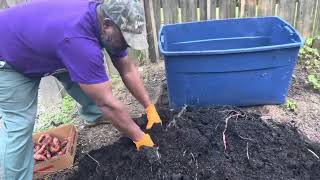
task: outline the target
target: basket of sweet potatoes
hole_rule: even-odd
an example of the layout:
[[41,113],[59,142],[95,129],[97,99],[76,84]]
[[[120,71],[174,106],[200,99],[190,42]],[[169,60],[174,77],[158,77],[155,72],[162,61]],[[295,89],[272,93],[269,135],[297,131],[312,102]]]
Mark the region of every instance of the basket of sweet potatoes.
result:
[[34,174],[36,178],[68,168],[72,167],[73,165],[77,142],[77,136],[78,138],[77,132],[75,126],[71,125],[64,125],[54,128],[50,129],[47,131],[35,134],[33,136],[34,152],[33,157],[35,161]]

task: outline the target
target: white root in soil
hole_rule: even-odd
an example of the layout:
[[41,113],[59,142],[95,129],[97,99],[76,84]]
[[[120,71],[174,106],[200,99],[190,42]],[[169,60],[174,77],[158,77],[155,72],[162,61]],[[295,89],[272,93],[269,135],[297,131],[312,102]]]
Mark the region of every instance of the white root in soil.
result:
[[225,120],[225,126],[222,137],[223,138],[224,150],[225,152],[227,149],[227,147],[226,134],[225,134],[228,128],[228,121],[233,118],[235,117],[237,118],[242,114],[238,112],[237,113],[237,114],[232,115],[228,116]]
[[318,160],[319,158],[319,156],[313,151],[309,149],[307,150],[314,155]]
[[85,154],[92,159],[92,160],[96,162],[99,167],[100,165],[100,163],[88,153]]
[[174,117],[172,121],[168,124],[166,130],[171,127],[177,127],[176,123],[176,119],[181,117],[185,112],[188,106],[186,104],[181,110],[176,117]]
[[247,159],[250,160],[249,151],[249,143],[247,141],[246,151]]
[[[239,117],[245,118],[246,119],[248,118],[246,114],[242,112],[234,110],[223,110],[225,111],[221,111],[219,112],[226,113],[227,113],[227,115],[225,119],[225,125],[222,136],[224,147],[224,151],[225,153],[227,149],[227,145],[226,132],[228,128],[228,123],[230,119],[235,118],[236,122],[237,121]],[[242,139],[250,141],[253,141],[253,139],[244,137],[238,134],[238,136]],[[247,156],[249,160],[248,145],[248,141],[247,143]]]

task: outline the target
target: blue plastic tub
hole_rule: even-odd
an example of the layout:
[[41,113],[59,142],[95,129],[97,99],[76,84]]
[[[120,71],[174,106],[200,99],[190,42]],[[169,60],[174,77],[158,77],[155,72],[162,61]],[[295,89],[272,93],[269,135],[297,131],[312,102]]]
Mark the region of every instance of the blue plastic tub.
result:
[[241,106],[265,104],[279,104],[284,103],[288,90],[289,85],[296,62],[299,50],[303,43],[302,39],[298,32],[290,25],[278,17],[264,17],[260,18],[250,18],[219,20],[185,23],[162,26],[159,35],[159,45],[161,53],[164,54],[170,107],[175,108],[185,105],[196,106],[221,105],[234,105]]

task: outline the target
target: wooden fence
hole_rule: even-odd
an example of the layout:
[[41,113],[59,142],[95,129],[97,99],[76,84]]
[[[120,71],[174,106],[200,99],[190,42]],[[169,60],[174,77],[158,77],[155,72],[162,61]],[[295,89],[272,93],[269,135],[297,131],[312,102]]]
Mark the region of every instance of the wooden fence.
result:
[[216,19],[263,16],[279,16],[286,20],[290,23],[305,37],[320,35],[320,0],[144,0],[147,24],[148,39],[150,47],[149,52],[150,60],[156,63],[159,59],[159,54],[157,46],[157,36],[161,25],[182,22]]
[[[146,26],[148,35],[149,49],[145,54],[149,54],[149,59],[153,62],[159,62],[160,57],[157,45],[158,39],[158,33],[161,25],[182,22],[216,19],[262,16],[279,16],[286,20],[290,23],[305,37],[315,36],[320,35],[320,0],[142,0],[144,4],[146,16],[147,24]],[[0,8],[9,7],[19,3],[33,1],[31,0],[0,0]]]
[[[265,16],[278,15],[289,22],[300,31],[300,32],[304,37],[320,35],[320,0],[141,0],[144,4],[147,23],[146,27],[148,35],[149,49],[145,54],[149,54],[149,59],[153,62],[158,62],[160,58],[157,42],[158,42],[158,33],[161,25],[165,24],[181,22],[194,21],[213,19],[235,18],[242,17]],[[54,106],[61,101],[61,96],[60,94],[61,88],[57,83],[55,79],[51,77],[47,77],[42,80],[42,84],[40,87],[40,103],[46,105],[45,107]],[[33,0],[0,0],[0,9],[5,8],[12,7],[20,3],[26,3]]]

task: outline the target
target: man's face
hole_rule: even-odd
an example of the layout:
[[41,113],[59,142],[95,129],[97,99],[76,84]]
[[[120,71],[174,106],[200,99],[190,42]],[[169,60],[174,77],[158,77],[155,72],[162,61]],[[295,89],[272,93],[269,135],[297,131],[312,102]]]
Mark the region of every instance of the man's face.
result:
[[107,51],[117,54],[117,53],[122,51],[126,49],[128,46],[123,36],[123,35],[117,25],[113,23],[111,19],[106,18],[105,20],[104,18],[103,30],[101,34],[101,38],[102,44]]

